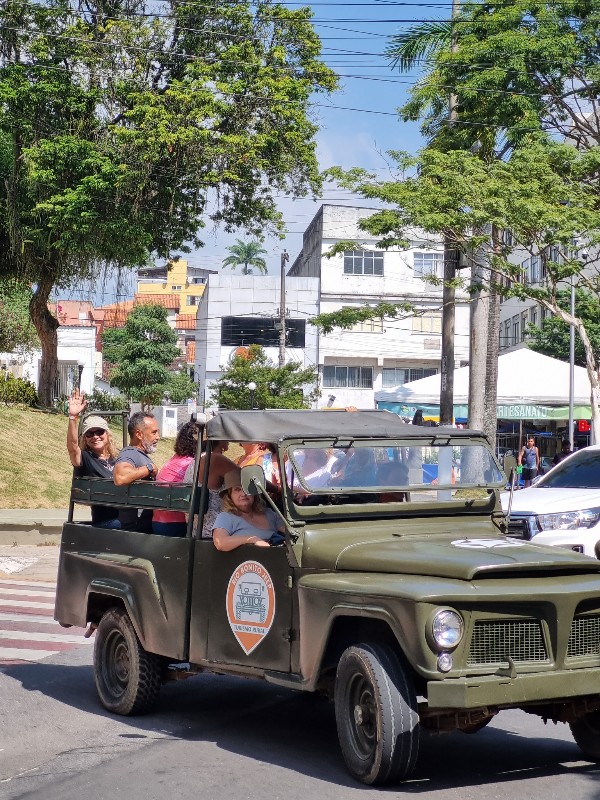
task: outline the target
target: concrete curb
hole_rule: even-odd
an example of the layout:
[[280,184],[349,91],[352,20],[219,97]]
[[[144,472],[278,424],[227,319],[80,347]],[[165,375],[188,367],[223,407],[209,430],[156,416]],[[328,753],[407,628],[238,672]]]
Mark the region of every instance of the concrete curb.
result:
[[[0,509],[0,545],[13,545],[18,544],[31,545],[48,543],[59,544],[63,525],[68,515],[68,509]],[[90,519],[88,508],[75,509],[75,519],[85,521]]]

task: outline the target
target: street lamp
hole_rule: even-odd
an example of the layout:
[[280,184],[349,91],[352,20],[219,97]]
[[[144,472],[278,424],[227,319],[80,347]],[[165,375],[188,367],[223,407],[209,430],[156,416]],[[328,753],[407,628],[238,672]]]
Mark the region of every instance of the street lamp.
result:
[[250,394],[250,408],[254,410],[255,398],[255,392],[257,387],[256,382],[252,381],[248,383],[248,387]]

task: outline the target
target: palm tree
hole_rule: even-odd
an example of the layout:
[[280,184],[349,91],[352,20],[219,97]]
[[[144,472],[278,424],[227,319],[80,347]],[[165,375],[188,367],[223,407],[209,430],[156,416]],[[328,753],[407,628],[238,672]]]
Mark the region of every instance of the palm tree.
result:
[[238,266],[243,265],[242,274],[251,274],[253,270],[248,267],[256,267],[261,274],[267,273],[267,266],[265,260],[261,255],[268,252],[261,247],[260,243],[256,241],[245,242],[237,238],[236,243],[227,248],[230,255],[222,261],[222,267],[230,266],[233,270]]

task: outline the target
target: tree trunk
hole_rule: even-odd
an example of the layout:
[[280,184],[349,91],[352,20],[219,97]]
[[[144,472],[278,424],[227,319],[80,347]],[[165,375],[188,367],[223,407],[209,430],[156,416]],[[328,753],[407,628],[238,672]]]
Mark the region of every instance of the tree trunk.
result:
[[591,444],[596,444],[600,443],[600,413],[599,409],[600,391],[600,387],[597,368],[592,346],[590,342],[584,325],[578,318],[576,327],[584,347],[586,358],[586,367],[590,384],[590,399],[592,419],[592,439]]
[[478,253],[476,257],[472,275],[472,296],[470,314],[469,392],[468,403],[468,427],[477,430],[483,430],[485,425],[485,407],[484,402],[486,381],[488,331],[489,314],[488,277],[488,270],[483,263],[484,253]]
[[53,284],[49,278],[44,278],[38,283],[30,303],[30,315],[39,337],[41,344],[42,355],[39,372],[38,383],[38,394],[41,405],[49,408],[53,403],[58,370],[57,345],[57,329],[59,325],[57,320],[48,309],[48,300]]
[[446,233],[444,240],[444,276],[442,314],[440,401],[440,425],[454,425],[454,380],[455,358],[454,342],[455,330],[455,290],[453,281],[456,277],[456,267],[458,251],[450,238]]
[[[499,340],[500,297],[495,287],[498,280],[497,273],[491,268],[489,276],[489,309],[486,362],[486,372],[484,402],[484,416],[483,431],[495,449],[497,433],[497,396],[498,374]],[[492,226],[492,245],[494,253],[498,253],[500,248],[499,233],[497,227]]]

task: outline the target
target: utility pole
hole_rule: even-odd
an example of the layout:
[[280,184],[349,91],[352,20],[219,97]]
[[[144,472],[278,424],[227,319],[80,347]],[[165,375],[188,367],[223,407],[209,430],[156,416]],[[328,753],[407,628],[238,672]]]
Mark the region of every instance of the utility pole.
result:
[[280,299],[279,320],[280,324],[279,339],[279,367],[283,367],[285,363],[286,329],[286,294],[285,287],[286,265],[289,260],[289,255],[285,249],[281,255],[281,269],[280,292]]
[[[440,425],[452,425],[454,420],[454,374],[455,366],[454,343],[455,319],[455,294],[454,281],[459,253],[456,249],[448,233],[444,234],[444,260],[442,305],[440,385]],[[458,117],[457,109],[458,99],[454,93],[449,95],[449,125],[452,126]],[[460,8],[460,0],[453,0],[452,7],[452,20],[457,16]],[[451,45],[452,52],[456,52],[458,48],[455,35],[453,30]]]

